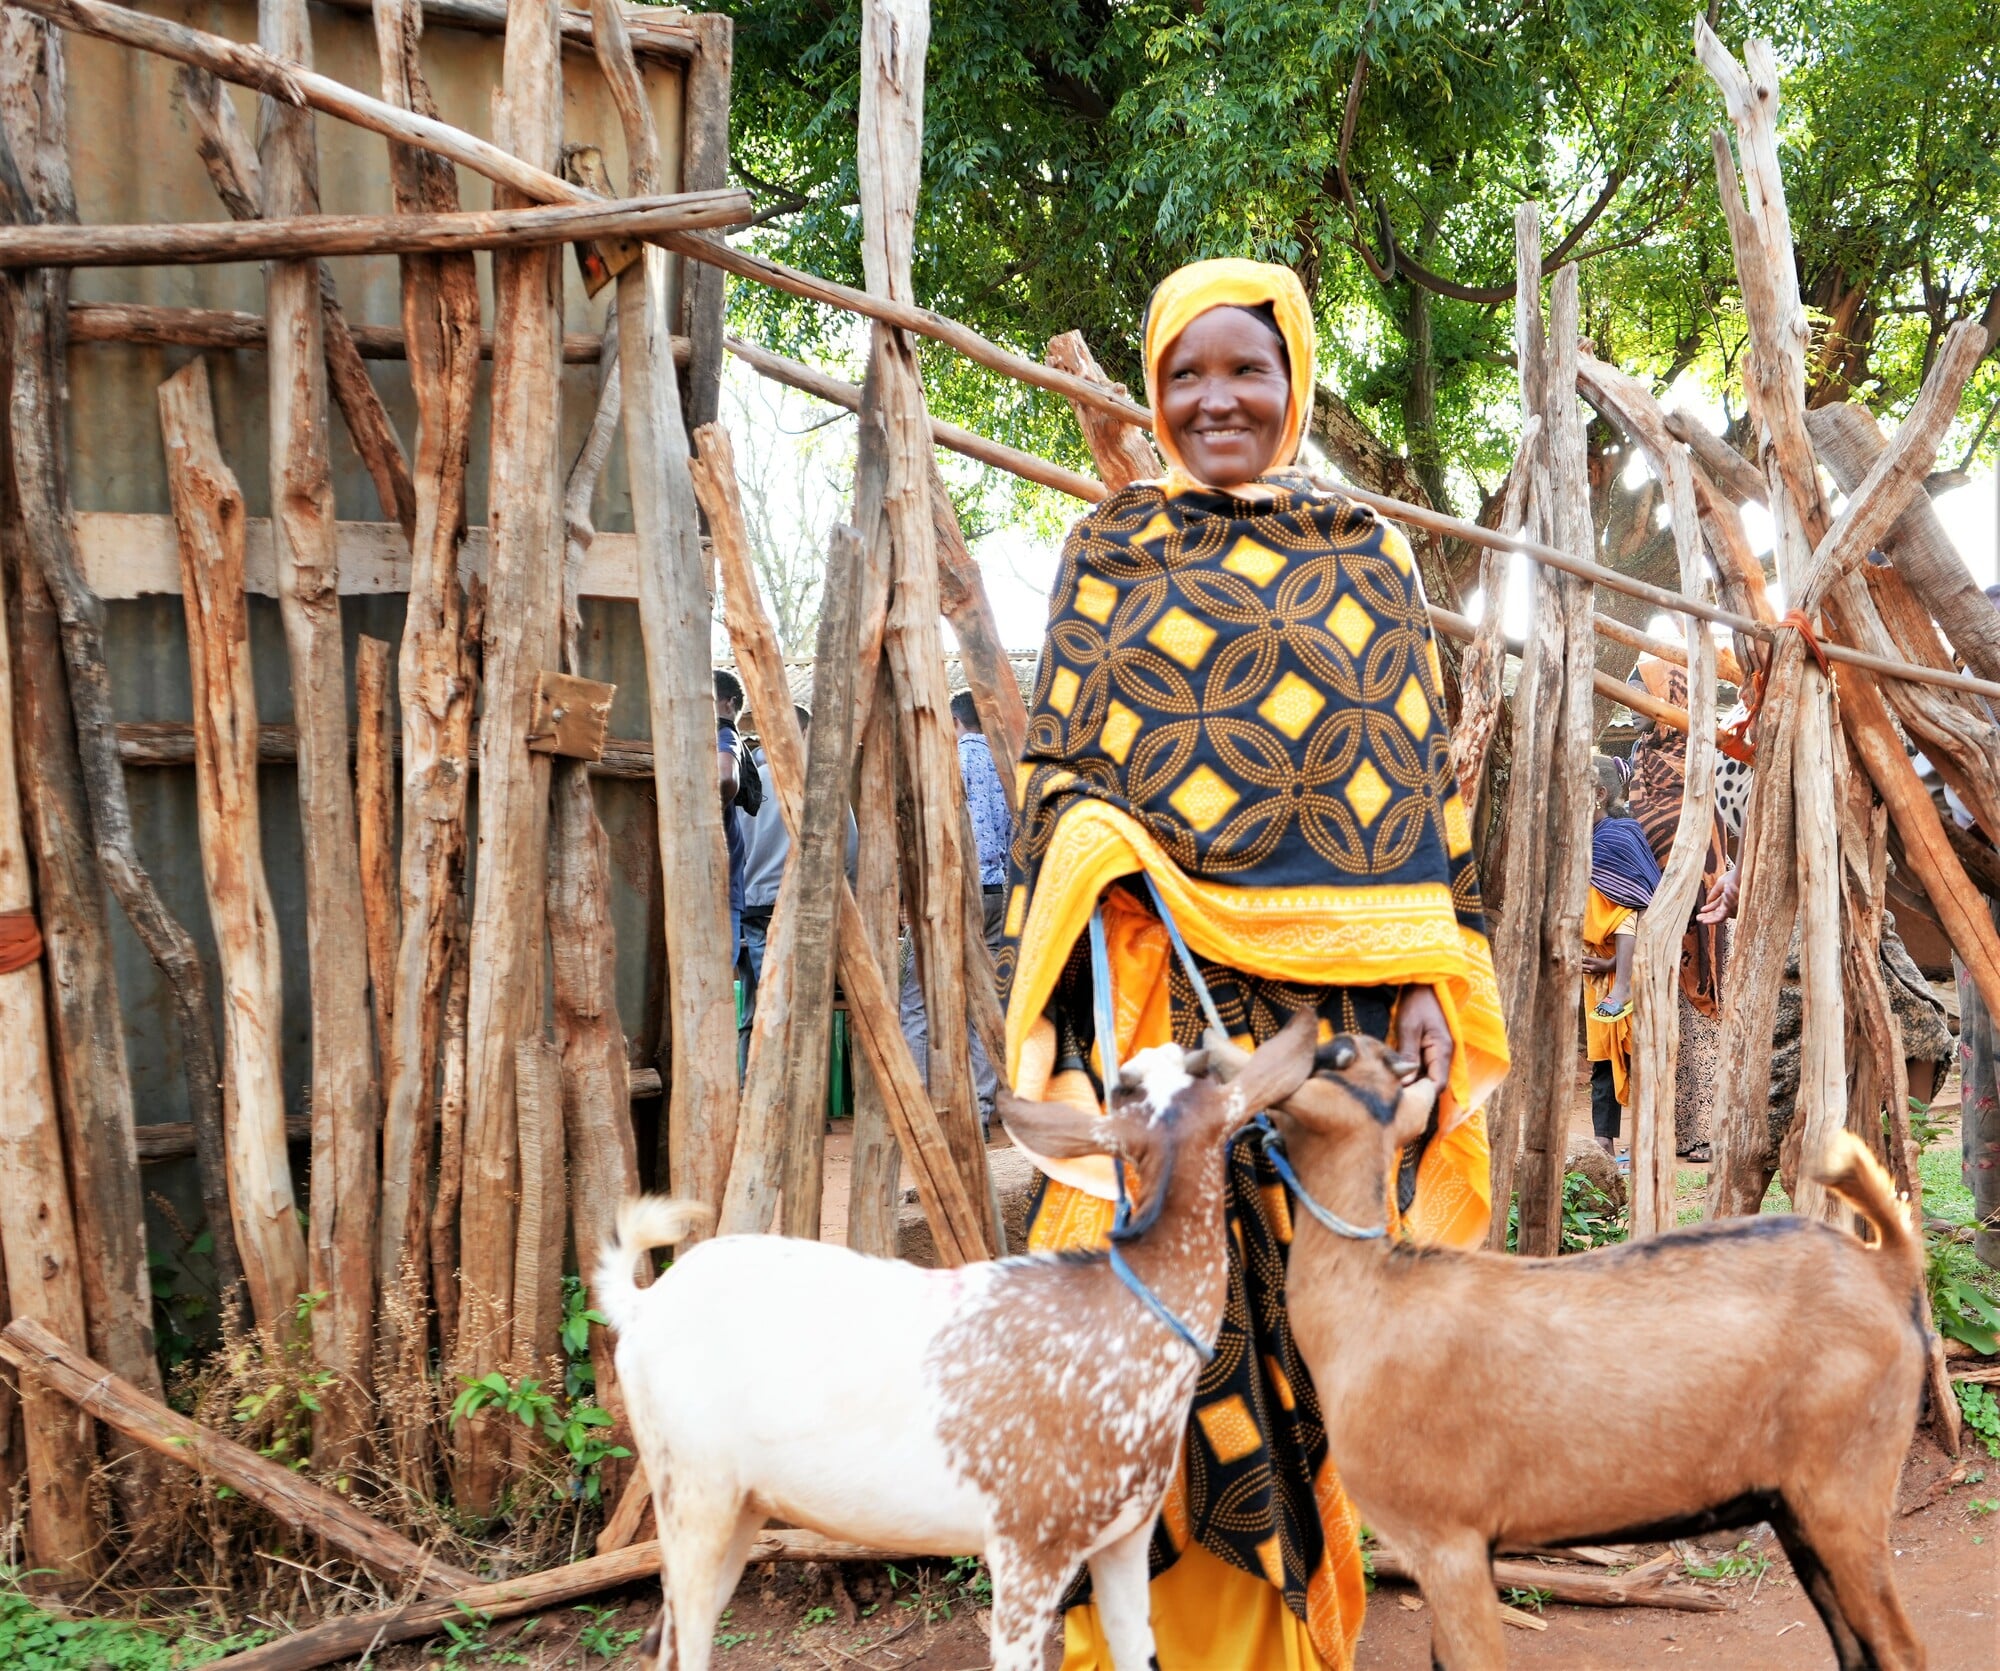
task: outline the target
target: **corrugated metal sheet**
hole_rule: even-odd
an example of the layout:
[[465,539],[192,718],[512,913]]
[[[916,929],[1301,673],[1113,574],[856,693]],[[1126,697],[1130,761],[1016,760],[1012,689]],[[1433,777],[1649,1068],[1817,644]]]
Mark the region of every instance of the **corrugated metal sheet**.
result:
[[[227,218],[196,156],[169,62],[78,35],[68,38],[69,133],[81,219],[90,223],[211,221]],[[161,513],[169,510],[154,391],[190,351],[86,343],[72,347],[69,461],[78,509]],[[186,722],[191,712],[184,622],[178,597],[150,597],[109,604],[108,649],[118,719]],[[293,769],[270,767],[261,774],[264,858],[285,944],[285,1064],[293,1109],[302,1108],[310,1070],[301,856]],[[212,938],[201,879],[191,771],[153,768],[128,772],[138,844],[168,903],[200,943],[215,981]],[[612,844],[621,1008],[628,1034],[640,1031],[654,811],[650,785],[600,780],[596,790]],[[140,1122],[187,1119],[168,992],[116,906],[111,907],[123,1009]],[[262,275],[255,265],[79,271],[74,299],[263,311]],[[211,354],[218,432],[253,516],[264,516],[268,500],[264,355]],[[499,37],[434,26],[426,37],[426,67],[442,118],[490,136],[490,104],[501,77]],[[643,644],[631,602],[586,603],[586,673],[619,685],[611,730],[623,738],[648,736]],[[389,212],[385,141],[325,116],[317,118],[322,204],[327,213]],[[615,181],[624,180],[625,154],[618,118],[591,59],[564,53],[566,138],[600,145]],[[380,86],[370,19],[314,6],[312,16],[318,70],[371,92]],[[398,268],[392,256],[335,261],[340,300],[352,321],[399,326]],[[274,600],[252,599],[251,622],[260,718],[281,723],[292,717],[287,656]],[[335,413],[331,443],[339,516],[372,522],[384,515]],[[680,175],[680,73],[654,59],[647,65],[668,180]],[[257,38],[252,4],[150,4],[141,9],[245,41]],[[360,633],[399,641],[404,607],[398,596],[343,599],[348,649]],[[571,367],[565,376],[563,427],[567,453],[579,445],[594,403],[594,367]],[[147,1182],[191,1229],[200,1211],[186,1162],[151,1168]],[[370,368],[407,445],[416,427],[405,366],[378,360]],[[599,493],[597,524],[608,531],[631,528],[623,460],[616,448]],[[566,259],[566,329],[601,331],[610,293],[589,301]],[[471,467],[470,520],[483,523],[487,491],[484,378]],[[490,207],[489,182],[461,172],[464,207]],[[255,134],[256,98],[232,88],[246,129]],[[172,1249],[180,1239],[156,1218],[154,1246]],[[490,257],[479,256],[483,295],[490,301]]]

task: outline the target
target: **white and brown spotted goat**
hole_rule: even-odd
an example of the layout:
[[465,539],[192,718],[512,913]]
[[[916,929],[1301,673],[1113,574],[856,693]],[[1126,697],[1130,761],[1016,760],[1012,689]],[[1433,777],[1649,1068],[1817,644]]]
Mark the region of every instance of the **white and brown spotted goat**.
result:
[[[1487,1671],[1505,1664],[1490,1558],[1496,1544],[1542,1546],[1654,1539],[1770,1521],[1831,1635],[1841,1671],[1918,1671],[1925,1656],[1895,1591],[1888,1534],[1897,1477],[1912,1438],[1926,1353],[1919,1302],[1921,1250],[1882,1170],[1858,1142],[1842,1133],[1823,1181],[1874,1227],[1876,1245],[1804,1218],[1768,1216],[1704,1224],[1624,1246],[1547,1260],[1431,1249],[1340,1233],[1301,1210],[1287,1272],[1290,1321],[1325,1415],[1330,1454],[1364,1518],[1408,1558],[1433,1611],[1435,1663],[1446,1671]],[[1435,1089],[1377,1041],[1342,1037],[1320,1051],[1320,1071],[1272,1117],[1305,1193],[1352,1230],[1383,1225],[1392,1154],[1424,1132]]]
[[[1086,1561],[1118,1671],[1145,1671],[1152,1655],[1146,1545],[1177,1462],[1200,1364],[1195,1352],[1122,1283],[1104,1255],[1030,1256],[934,1271],[803,1240],[751,1234],[701,1243],[644,1291],[631,1278],[639,1251],[681,1241],[706,1209],[649,1197],[627,1203],[598,1269],[595,1298],[618,1332],[617,1369],[641,1457],[653,1486],[667,1605],[660,1666],[707,1671],[715,1622],[740,1577],[752,1538],[772,1515],[833,1536],[914,1554],[984,1555],[993,1581],[992,1650],[996,1671],[1039,1669],[1042,1643],[1073,1574]],[[1228,1135],[1304,1082],[1314,1051],[1309,1017],[1256,1052],[1230,1087],[1209,1076],[1206,1060],[1168,1045],[1136,1056],[1122,1075],[1107,1116],[1000,1095],[1001,1117],[1027,1147],[1052,1159],[1113,1152],[1137,1178],[1145,1209],[1121,1252],[1136,1277],[1203,1343],[1217,1338],[1226,1299],[1225,1163]]]

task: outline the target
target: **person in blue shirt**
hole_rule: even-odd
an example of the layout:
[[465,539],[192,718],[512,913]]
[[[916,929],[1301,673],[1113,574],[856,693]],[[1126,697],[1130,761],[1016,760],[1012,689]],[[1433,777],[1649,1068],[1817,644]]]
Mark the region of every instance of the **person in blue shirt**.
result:
[[730,926],[729,963],[734,967],[741,945],[746,853],[743,817],[757,818],[763,800],[761,779],[747,751],[739,741],[736,728],[744,702],[744,690],[734,674],[722,668],[712,670],[716,712],[718,773],[727,853]]
[[[982,897],[984,935],[990,952],[999,953],[1004,933],[1008,862],[1013,836],[1013,818],[992,752],[981,729],[972,692],[962,691],[953,696],[950,706],[956,729],[961,776],[978,859]],[[913,954],[906,944],[900,1003],[901,1025],[921,1075],[928,1069],[928,1023]],[[997,1074],[975,1030],[971,1036],[971,1058],[982,1126],[989,1125],[997,1082]]]

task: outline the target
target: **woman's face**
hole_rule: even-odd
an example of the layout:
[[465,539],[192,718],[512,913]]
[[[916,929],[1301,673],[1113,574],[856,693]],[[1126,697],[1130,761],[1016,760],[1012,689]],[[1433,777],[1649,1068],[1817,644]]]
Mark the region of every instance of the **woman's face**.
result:
[[1197,317],[1165,353],[1159,375],[1160,416],[1187,469],[1200,480],[1218,488],[1253,480],[1272,465],[1283,438],[1291,385],[1279,339],[1258,317],[1239,307],[1218,307]]

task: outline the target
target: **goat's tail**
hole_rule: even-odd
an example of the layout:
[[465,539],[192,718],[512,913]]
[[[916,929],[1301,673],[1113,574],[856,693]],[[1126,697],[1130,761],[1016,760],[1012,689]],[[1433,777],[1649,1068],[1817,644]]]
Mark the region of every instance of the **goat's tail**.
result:
[[1869,1149],[1850,1132],[1837,1132],[1818,1173],[1819,1181],[1861,1215],[1874,1229],[1881,1251],[1891,1262],[1904,1268],[1911,1283],[1917,1280],[1924,1260],[1921,1241],[1911,1228],[1907,1206],[1897,1198],[1891,1179]]
[[638,1257],[656,1248],[678,1244],[694,1232],[713,1224],[714,1211],[704,1203],[649,1195],[627,1198],[617,1210],[614,1235],[601,1248],[593,1300],[619,1334],[627,1332],[641,1291],[633,1275]]

